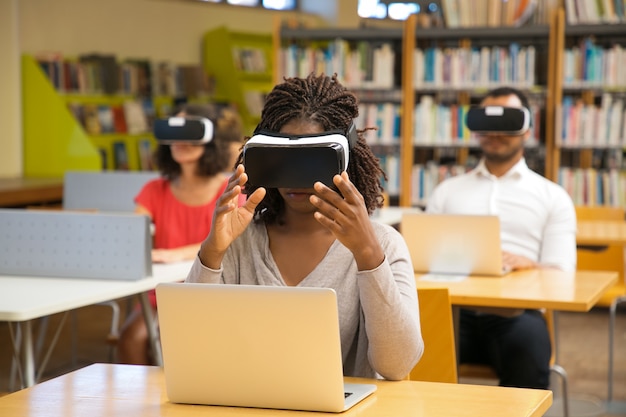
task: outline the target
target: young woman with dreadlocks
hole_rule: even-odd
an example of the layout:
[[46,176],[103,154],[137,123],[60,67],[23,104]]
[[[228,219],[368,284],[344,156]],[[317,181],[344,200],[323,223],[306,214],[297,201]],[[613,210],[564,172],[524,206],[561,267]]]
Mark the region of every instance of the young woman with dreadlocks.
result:
[[[390,226],[371,221],[369,216],[383,201],[380,179],[383,174],[376,158],[366,143],[362,131],[358,131],[358,141],[350,149],[348,170],[332,178],[337,191],[317,181],[312,189],[266,189],[262,187],[245,189],[248,196],[245,205],[238,207],[237,199],[246,186],[247,176],[243,165],[239,165],[218,201],[210,233],[203,243],[186,282],[199,282],[254,285],[329,287],[337,291],[344,375],[397,380],[405,378],[420,358],[423,350],[413,269],[405,242],[400,234]],[[358,104],[355,96],[339,83],[336,76],[310,75],[305,78],[290,78],[275,87],[267,97],[257,129],[288,135],[318,134],[335,130],[347,131],[358,114]]]

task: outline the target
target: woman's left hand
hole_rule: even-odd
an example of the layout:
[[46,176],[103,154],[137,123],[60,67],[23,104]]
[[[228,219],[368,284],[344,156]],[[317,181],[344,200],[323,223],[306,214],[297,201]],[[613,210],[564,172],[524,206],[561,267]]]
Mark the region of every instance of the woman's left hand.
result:
[[379,266],[384,261],[384,253],[381,246],[376,237],[362,196],[355,186],[349,179],[348,175],[345,171],[340,175],[334,175],[333,182],[341,194],[337,192],[320,182],[315,182],[314,189],[317,194],[310,197],[310,201],[318,210],[314,213],[316,220],[329,229],[337,239],[353,253],[359,270],[370,270]]

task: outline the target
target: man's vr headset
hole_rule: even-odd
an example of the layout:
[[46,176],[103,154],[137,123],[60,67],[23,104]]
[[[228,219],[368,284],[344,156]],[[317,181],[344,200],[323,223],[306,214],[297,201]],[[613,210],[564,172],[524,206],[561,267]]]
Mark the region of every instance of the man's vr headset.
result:
[[496,106],[487,106],[483,107],[471,107],[468,111],[466,117],[466,125],[468,129],[474,133],[483,134],[493,134],[497,133],[514,136],[524,134],[529,130],[531,123],[530,111],[526,108],[519,108]]
[[356,143],[357,137],[356,127],[352,124],[347,134],[340,132],[327,132],[319,134],[291,136],[259,131],[245,143],[243,151],[243,161],[250,185],[271,188],[312,188],[315,182],[319,181],[329,186],[333,186],[332,178],[346,170],[349,162],[349,149]]
[[172,117],[165,119],[157,119],[154,123],[154,135],[159,144],[189,143],[198,145],[207,143],[211,141],[213,137],[213,123],[209,119],[197,116],[186,116],[184,117]]

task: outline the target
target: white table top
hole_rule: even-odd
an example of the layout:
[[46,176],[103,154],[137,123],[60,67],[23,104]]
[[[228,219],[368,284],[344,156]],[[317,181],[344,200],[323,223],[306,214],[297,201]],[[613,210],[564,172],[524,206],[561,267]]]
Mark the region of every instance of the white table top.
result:
[[396,225],[400,224],[402,217],[403,213],[424,213],[421,209],[413,207],[407,207],[389,206],[391,207],[386,207],[375,210],[371,215],[371,219],[378,222],[390,225]]
[[0,321],[25,321],[101,302],[136,294],[153,289],[159,282],[172,282],[181,281],[185,279],[192,265],[192,261],[170,264],[153,264],[153,276],[134,281],[85,279],[46,277],[11,276],[0,276]]

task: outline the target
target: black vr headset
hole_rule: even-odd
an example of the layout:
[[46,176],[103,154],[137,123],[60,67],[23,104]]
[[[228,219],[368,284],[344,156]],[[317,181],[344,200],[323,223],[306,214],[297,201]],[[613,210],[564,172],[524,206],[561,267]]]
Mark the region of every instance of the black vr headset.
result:
[[159,144],[189,143],[201,145],[210,142],[213,137],[213,123],[207,118],[196,116],[187,116],[183,117],[172,117],[165,119],[157,119],[154,123],[154,135]]
[[487,106],[483,107],[471,107],[468,111],[466,117],[466,125],[468,129],[474,133],[483,134],[493,134],[497,133],[514,136],[524,134],[529,130],[531,123],[530,111],[526,108],[519,108],[496,106]]
[[268,188],[312,188],[315,182],[319,181],[328,186],[333,187],[332,177],[346,170],[349,162],[349,149],[357,143],[357,132],[353,122],[347,133],[335,131],[318,134],[294,136],[262,131],[256,132],[245,144],[243,150],[243,161],[250,185],[255,187],[260,186]]

